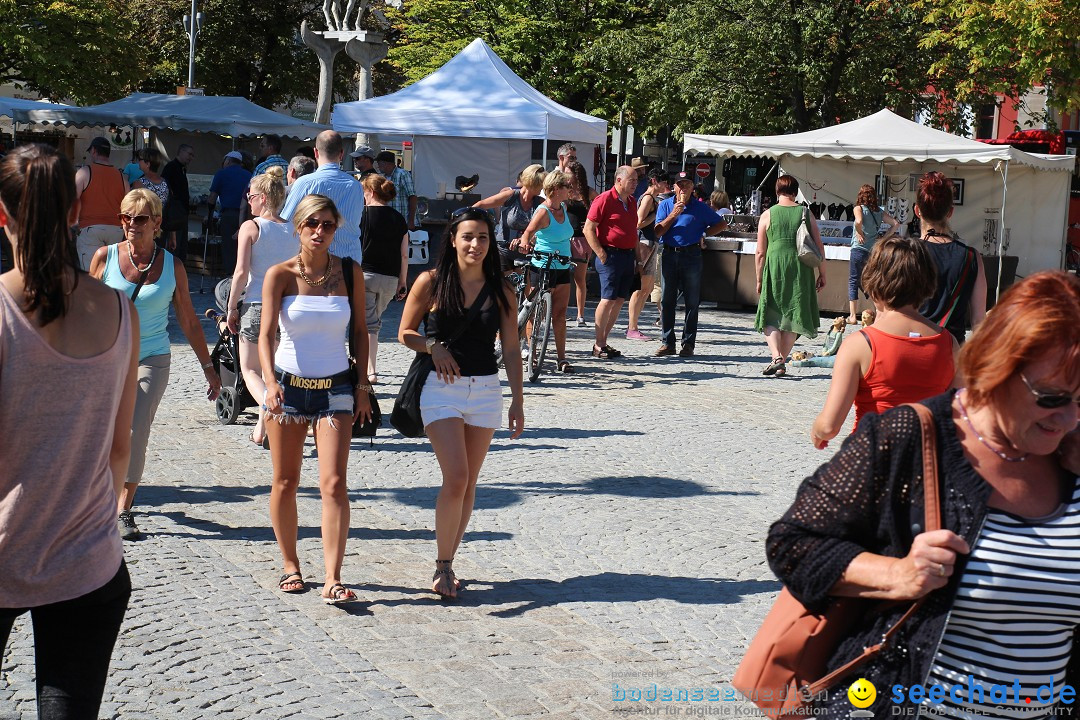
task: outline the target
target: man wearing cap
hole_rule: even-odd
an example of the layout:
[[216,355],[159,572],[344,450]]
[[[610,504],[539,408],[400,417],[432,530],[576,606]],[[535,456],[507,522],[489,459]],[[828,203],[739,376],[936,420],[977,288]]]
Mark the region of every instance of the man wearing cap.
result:
[[361,180],[367,175],[378,171],[374,167],[375,151],[369,146],[365,145],[359,145],[350,155],[353,159],[354,170],[352,174],[357,178]]
[[344,145],[340,134],[331,129],[318,134],[314,151],[318,167],[316,171],[298,178],[291,186],[279,216],[289,222],[297,206],[308,194],[320,194],[331,198],[343,219],[335,234],[328,251],[339,257],[349,257],[359,264],[363,260],[360,238],[360,227],[364,206],[363,186],[340,167],[344,156]]
[[417,203],[417,199],[411,174],[403,169],[397,166],[394,154],[388,151],[381,151],[375,158],[380,173],[394,184],[396,189],[396,197],[389,204],[406,218],[409,230],[416,230],[415,216]]
[[630,165],[636,173],[636,184],[633,191],[634,199],[640,199],[644,193],[648,190],[650,182],[648,178],[648,173],[650,169],[649,164],[643,157],[633,157]]
[[122,173],[110,161],[111,145],[105,137],[94,137],[88,149],[89,163],[79,168],[75,176],[76,192],[80,202],[77,224],[79,229],[76,245],[82,269],[88,270],[93,256],[98,248],[119,242],[124,237],[119,217],[122,200],[128,190],[128,185]]
[[274,166],[282,167],[283,175],[287,172],[288,165],[288,161],[280,154],[282,146],[282,141],[279,136],[271,134],[262,137],[259,144],[260,154],[264,158],[256,167],[253,174],[257,176],[265,173],[268,168]]
[[663,283],[662,312],[662,346],[654,353],[657,357],[675,355],[675,314],[678,294],[683,293],[685,313],[680,356],[689,357],[694,354],[700,297],[704,237],[724,229],[727,224],[724,219],[703,202],[694,197],[694,179],[692,173],[680,172],[675,179],[676,195],[660,202],[656,212],[655,234],[664,247],[661,259]]
[[605,360],[620,357],[623,353],[607,345],[607,338],[624,303],[631,295],[632,282],[635,275],[635,249],[638,242],[638,222],[636,201],[631,193],[635,179],[635,171],[629,166],[622,166],[616,170],[613,189],[597,195],[591,204],[584,227],[584,234],[591,249],[596,254],[595,267],[599,278],[601,299],[596,308],[594,356]]
[[225,155],[222,168],[216,172],[211,182],[208,203],[211,213],[219,198],[221,203],[220,218],[218,228],[221,241],[223,267],[221,272],[225,276],[230,276],[234,273],[237,254],[237,235],[240,225],[240,212],[252,174],[242,166],[243,156],[239,151],[231,151]]

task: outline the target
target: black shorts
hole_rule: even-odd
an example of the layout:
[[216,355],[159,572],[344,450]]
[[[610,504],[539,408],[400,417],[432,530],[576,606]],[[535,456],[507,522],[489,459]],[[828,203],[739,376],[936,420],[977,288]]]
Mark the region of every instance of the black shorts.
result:
[[[550,287],[554,287],[572,283],[572,269],[553,269],[548,272],[550,272]],[[528,274],[529,286],[534,287],[538,286],[540,282],[541,270],[530,265]]]

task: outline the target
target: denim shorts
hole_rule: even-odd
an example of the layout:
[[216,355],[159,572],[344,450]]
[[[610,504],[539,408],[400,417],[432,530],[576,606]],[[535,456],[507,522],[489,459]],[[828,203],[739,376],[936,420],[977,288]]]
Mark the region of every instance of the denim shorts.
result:
[[254,344],[258,343],[261,326],[261,312],[262,304],[261,303],[240,303],[240,336],[245,339]]
[[432,371],[424,385],[421,395],[420,406],[422,420],[425,426],[433,422],[449,418],[462,418],[468,426],[497,429],[503,425],[502,402],[502,392],[498,374],[482,376],[460,376],[452,384],[439,379],[436,372]]
[[324,378],[303,378],[276,368],[275,375],[283,390],[284,399],[281,413],[269,415],[279,422],[315,422],[322,418],[341,413],[352,415],[354,408],[354,387],[350,372],[346,371]]
[[632,293],[632,285],[636,272],[636,262],[633,248],[626,250],[606,247],[607,263],[601,263],[599,257],[595,259],[594,264],[600,283],[600,292],[601,298],[606,300],[621,299],[628,299]]

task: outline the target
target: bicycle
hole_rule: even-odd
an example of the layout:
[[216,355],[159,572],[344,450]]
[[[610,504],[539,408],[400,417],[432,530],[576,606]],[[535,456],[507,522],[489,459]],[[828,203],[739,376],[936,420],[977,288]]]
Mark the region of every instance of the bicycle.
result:
[[[518,337],[524,337],[531,321],[532,325],[522,357],[526,364],[526,371],[530,382],[536,382],[541,374],[551,331],[552,304],[551,281],[557,269],[552,267],[555,262],[570,263],[575,261],[572,257],[534,250],[526,259],[515,261],[516,272],[510,274],[506,277],[514,285],[518,300]],[[526,267],[530,267],[538,274],[538,283],[527,293]],[[501,364],[501,342],[496,341],[496,356]],[[543,261],[540,266],[532,266],[529,261],[533,258]]]

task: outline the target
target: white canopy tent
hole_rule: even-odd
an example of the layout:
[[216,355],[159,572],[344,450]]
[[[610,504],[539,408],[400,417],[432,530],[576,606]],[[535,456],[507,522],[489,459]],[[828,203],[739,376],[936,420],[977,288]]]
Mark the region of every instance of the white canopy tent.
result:
[[546,158],[548,140],[578,144],[578,157],[591,176],[593,153],[585,145],[605,146],[608,122],[559,105],[518,77],[479,37],[433,74],[391,95],[334,105],[331,124],[338,132],[378,134],[383,141],[400,138],[414,142],[414,178],[418,194],[433,197],[441,180],[451,190],[454,176],[480,174],[477,192],[487,196],[514,182],[517,175],[532,159],[532,140],[543,140]]
[[108,103],[82,108],[65,106],[28,110],[20,121],[73,125],[77,127],[119,125],[192,132],[203,132],[236,137],[272,134],[303,139],[313,137],[328,127],[269,110],[240,97],[134,93],[128,97]]
[[66,109],[70,106],[43,101],[39,101],[7,97],[0,97],[0,117],[10,117],[14,123],[25,123],[34,122],[27,116],[34,111],[44,111],[58,109]]
[[915,188],[910,176],[936,170],[959,182],[962,192],[950,223],[962,240],[987,254],[1018,256],[1017,274],[1023,276],[1041,269],[1062,267],[1066,230],[1070,179],[1075,157],[1033,155],[1009,146],[989,145],[914,123],[885,109],[861,119],[803,133],[773,136],[716,136],[687,134],[684,138],[684,156],[706,154],[724,157],[753,156],[775,158],[784,172],[798,178],[804,197],[809,201],[854,203],[860,184],[874,185],[877,174],[889,178],[890,195],[914,202]]

